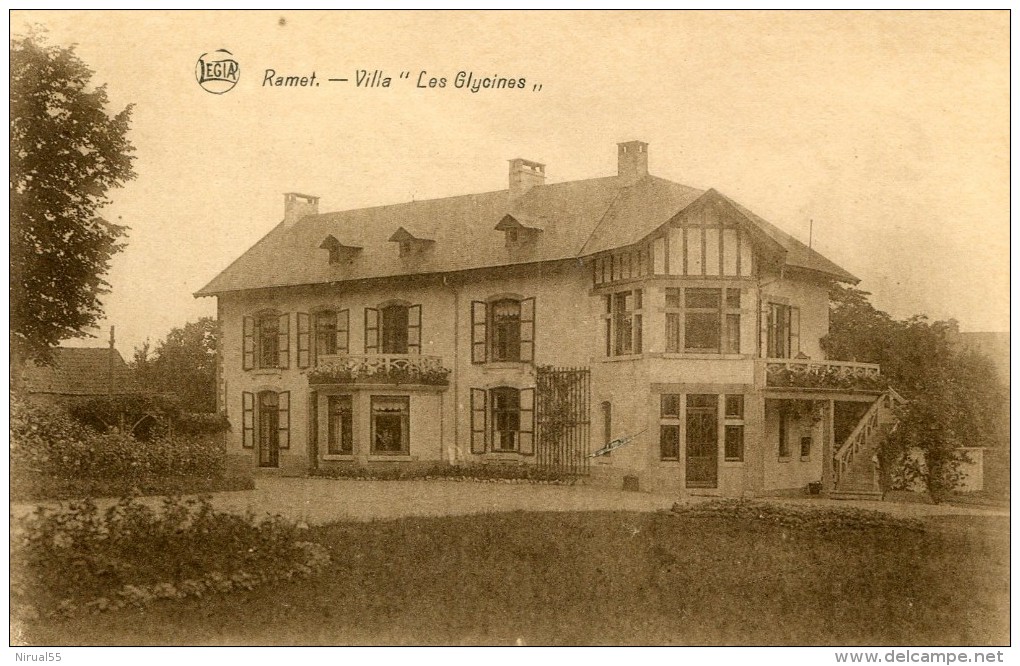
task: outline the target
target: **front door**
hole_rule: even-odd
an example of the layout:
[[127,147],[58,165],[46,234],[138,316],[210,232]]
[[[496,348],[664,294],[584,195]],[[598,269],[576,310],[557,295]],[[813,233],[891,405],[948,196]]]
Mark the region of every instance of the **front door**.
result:
[[718,475],[718,395],[688,394],[686,414],[686,488],[716,488]]
[[279,408],[278,397],[275,392],[267,391],[259,394],[258,428],[259,467],[279,467]]

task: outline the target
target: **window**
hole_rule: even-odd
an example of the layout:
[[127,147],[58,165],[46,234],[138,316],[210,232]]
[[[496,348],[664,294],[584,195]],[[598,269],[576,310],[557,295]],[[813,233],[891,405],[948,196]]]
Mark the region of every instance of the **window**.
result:
[[678,461],[680,457],[680,394],[661,394],[660,399],[660,456],[662,460],[671,461]]
[[735,462],[743,462],[744,458],[744,395],[726,395],[724,417],[725,421],[724,442],[724,457],[726,461]]
[[[683,311],[683,350],[687,352],[736,354],[740,352],[740,311],[741,291],[737,288],[685,288],[684,292]],[[676,352],[681,349],[680,336],[679,310],[680,306],[679,289],[667,289],[666,307],[667,311],[667,352]]]
[[381,353],[386,354],[408,354],[408,307],[403,305],[391,305],[381,309]]
[[273,316],[256,319],[257,336],[256,341],[260,368],[277,368],[279,361],[279,351],[277,343],[279,332],[279,320]]
[[329,310],[321,310],[310,314],[297,312],[297,352],[298,368],[304,368],[318,364],[321,356],[349,353],[349,310],[344,309],[339,311]]
[[314,319],[315,340],[314,345],[316,357],[323,355],[333,355],[337,353],[337,313],[333,311],[320,311],[315,314]]
[[678,288],[665,288],[666,353],[679,353],[683,347],[681,327],[682,315],[681,294],[682,290]]
[[471,389],[471,453],[482,454],[488,451],[497,452],[515,452],[527,455],[534,454],[534,388],[519,389],[505,386],[488,389]]
[[409,453],[409,396],[371,396],[371,440],[372,444],[371,453],[386,455],[404,455]]
[[243,317],[243,369],[248,370],[256,368],[265,369],[277,368],[284,369],[289,368],[289,314],[267,313],[253,317]]
[[262,467],[277,467],[279,463],[279,454],[281,450],[289,449],[289,428],[290,416],[289,401],[290,393],[286,391],[282,392],[265,391],[258,393],[242,392],[242,447],[257,450],[258,465]]
[[811,454],[812,445],[813,441],[811,436],[802,436],[800,440],[800,455],[802,459],[809,459]]
[[520,398],[518,389],[503,387],[490,390],[491,408],[493,427],[493,451],[516,451],[518,447],[518,433],[520,429]]
[[327,452],[331,455],[349,455],[353,453],[353,430],[352,426],[353,420],[352,400],[350,395],[333,395],[328,397],[327,442]]
[[398,303],[391,303],[379,308],[365,308],[365,354],[421,354],[421,306]]
[[472,363],[479,364],[489,362],[517,362],[532,363],[534,358],[535,314],[535,298],[501,298],[490,302],[478,301],[472,302]]
[[783,304],[769,303],[767,334],[767,357],[772,358],[792,358],[800,354],[800,317],[799,308]]
[[491,360],[496,361],[520,361],[520,343],[521,315],[520,301],[505,299],[494,302],[490,305],[491,346]]
[[790,452],[787,428],[787,415],[785,407],[780,406],[779,410],[778,437],[779,437],[778,448],[778,452],[779,458],[790,458]]
[[606,356],[637,354],[642,353],[642,290],[637,290],[620,292],[605,295],[605,308]]

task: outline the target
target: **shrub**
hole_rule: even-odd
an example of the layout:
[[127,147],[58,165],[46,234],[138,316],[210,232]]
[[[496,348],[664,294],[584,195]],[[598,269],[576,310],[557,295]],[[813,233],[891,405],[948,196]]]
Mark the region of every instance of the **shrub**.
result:
[[153,509],[129,497],[101,512],[93,501],[85,500],[60,509],[41,509],[19,521],[11,537],[12,607],[30,615],[40,612],[48,614],[114,608],[126,605],[143,605],[160,598],[178,598],[249,588],[270,580],[309,575],[330,561],[323,547],[300,541],[300,528],[278,516],[257,521],[250,513],[243,516],[215,511],[206,497],[186,500],[167,498],[160,509]]
[[[153,482],[164,479],[224,479],[226,472],[226,447],[219,434],[166,433],[150,441],[142,441],[116,428],[101,432],[74,422],[67,413],[53,407],[41,407],[11,396],[11,438],[10,447],[12,494],[17,497],[38,496],[32,487],[82,486],[87,491],[89,486],[101,488],[110,485],[114,489],[159,485]],[[222,427],[218,417],[208,418],[195,419],[192,431],[217,430]],[[67,483],[53,485],[53,480]]]
[[342,478],[372,480],[444,479],[470,481],[512,481],[571,485],[579,482],[577,477],[560,472],[522,465],[484,465],[456,466],[446,463],[438,463],[427,467],[374,467],[350,466],[318,469],[311,472],[312,476],[327,478]]
[[763,521],[784,527],[810,529],[821,531],[863,530],[879,527],[888,527],[914,531],[923,531],[923,525],[919,520],[894,517],[884,512],[847,507],[810,507],[741,499],[720,499],[696,503],[675,503],[672,509],[672,513],[683,516],[718,516],[749,520]]

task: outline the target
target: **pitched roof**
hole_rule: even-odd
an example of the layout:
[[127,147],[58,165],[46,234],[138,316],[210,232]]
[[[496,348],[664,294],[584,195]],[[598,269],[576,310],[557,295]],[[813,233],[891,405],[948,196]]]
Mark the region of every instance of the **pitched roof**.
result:
[[112,383],[112,394],[130,393],[136,390],[132,373],[119,352],[108,348],[59,348],[54,349],[54,360],[52,366],[37,366],[30,364],[25,368],[23,376],[25,387],[29,392],[65,395],[105,395],[110,393],[111,378],[110,355],[113,354]]
[[[506,190],[305,216],[291,227],[280,224],[194,295],[207,296],[229,291],[464,270],[584,257],[638,242],[708,193],[650,175],[635,182],[615,176],[536,186],[515,198]],[[787,264],[827,275],[841,281],[857,282],[856,278],[773,225],[734,203],[753,231],[759,232],[783,247]],[[508,248],[494,227],[509,215],[528,227],[542,229],[540,242],[526,248]],[[389,242],[399,228],[416,238],[435,241],[428,250],[411,258],[401,258]],[[330,264],[320,246],[328,235],[345,245],[364,248],[350,261]]]

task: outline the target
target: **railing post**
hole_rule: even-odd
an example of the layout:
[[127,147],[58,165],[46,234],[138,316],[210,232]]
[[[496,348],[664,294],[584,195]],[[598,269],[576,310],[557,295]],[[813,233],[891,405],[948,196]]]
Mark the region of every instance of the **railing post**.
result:
[[823,489],[827,492],[834,490],[835,479],[834,481],[833,467],[835,451],[834,428],[834,401],[829,399],[825,413],[823,424],[823,451],[822,484]]

